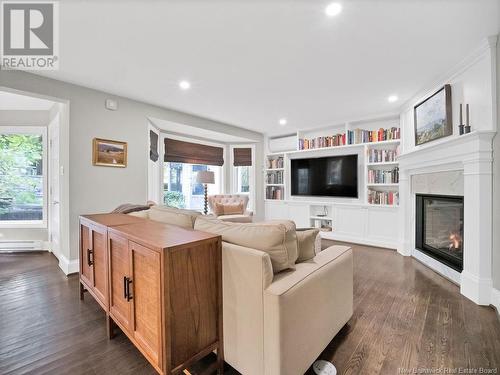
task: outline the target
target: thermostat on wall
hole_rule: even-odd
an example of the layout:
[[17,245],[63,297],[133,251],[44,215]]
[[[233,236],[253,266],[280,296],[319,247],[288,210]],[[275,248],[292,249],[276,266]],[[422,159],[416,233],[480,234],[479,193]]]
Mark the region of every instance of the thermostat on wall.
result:
[[118,108],[118,102],[116,100],[110,99],[106,99],[105,104],[105,108],[109,110],[117,110]]

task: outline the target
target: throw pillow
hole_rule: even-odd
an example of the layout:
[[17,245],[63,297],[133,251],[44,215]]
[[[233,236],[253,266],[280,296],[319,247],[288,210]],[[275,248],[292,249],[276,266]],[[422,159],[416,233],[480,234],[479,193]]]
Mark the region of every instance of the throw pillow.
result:
[[298,263],[306,261],[313,258],[316,254],[316,243],[319,233],[319,229],[311,229],[309,230],[297,231],[296,233],[298,245],[298,257],[297,261]]
[[297,240],[295,234],[295,224],[291,222],[259,223],[233,223],[201,216],[196,218],[194,229],[211,233],[221,235],[223,241],[237,245],[255,249],[268,253],[270,257],[274,274],[287,269],[294,269],[297,256]]

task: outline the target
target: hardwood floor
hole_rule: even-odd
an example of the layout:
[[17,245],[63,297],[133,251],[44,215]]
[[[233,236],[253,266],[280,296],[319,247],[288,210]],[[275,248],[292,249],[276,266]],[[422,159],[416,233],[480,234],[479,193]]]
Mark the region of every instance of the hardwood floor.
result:
[[[403,374],[397,369],[430,368],[500,368],[500,325],[493,308],[477,306],[460,295],[458,287],[411,258],[403,258],[393,251],[354,245],[355,278],[354,283],[354,316],[319,357],[336,364],[339,374]],[[110,342],[106,337],[105,318],[102,310],[93,299],[86,296],[85,301],[80,302],[78,296],[78,279],[76,275],[66,278],[58,268],[56,259],[49,253],[30,254],[0,254],[0,374],[156,374],[154,370],[122,333]],[[200,374],[214,359],[208,359],[189,371],[193,374]],[[238,374],[228,367],[226,374]]]

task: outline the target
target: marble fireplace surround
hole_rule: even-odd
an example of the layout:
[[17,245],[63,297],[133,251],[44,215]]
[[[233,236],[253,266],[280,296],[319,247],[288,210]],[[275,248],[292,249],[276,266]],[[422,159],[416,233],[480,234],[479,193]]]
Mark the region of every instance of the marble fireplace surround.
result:
[[[413,151],[403,154],[399,157],[400,175],[400,201],[401,245],[397,252],[405,256],[413,256],[434,270],[460,285],[460,293],[481,306],[490,304],[492,287],[492,226],[493,220],[492,203],[492,140],[495,133],[487,131],[478,131],[466,135],[451,137],[425,145]],[[464,270],[460,273],[415,249],[415,193],[422,193],[464,196]]]

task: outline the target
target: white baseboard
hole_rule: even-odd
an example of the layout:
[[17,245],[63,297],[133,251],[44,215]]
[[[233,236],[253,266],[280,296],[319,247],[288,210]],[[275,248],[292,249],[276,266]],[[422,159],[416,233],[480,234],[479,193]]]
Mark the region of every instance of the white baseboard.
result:
[[491,299],[490,304],[493,305],[496,309],[497,311],[497,315],[498,313],[500,317],[500,290],[499,290],[495,288],[491,288]]
[[460,293],[479,305],[488,305],[491,303],[492,291],[492,279],[486,279],[475,276],[464,270],[461,274]]
[[59,266],[63,272],[67,275],[74,273],[78,273],[79,271],[79,261],[78,259],[68,260],[63,254],[59,254]]

